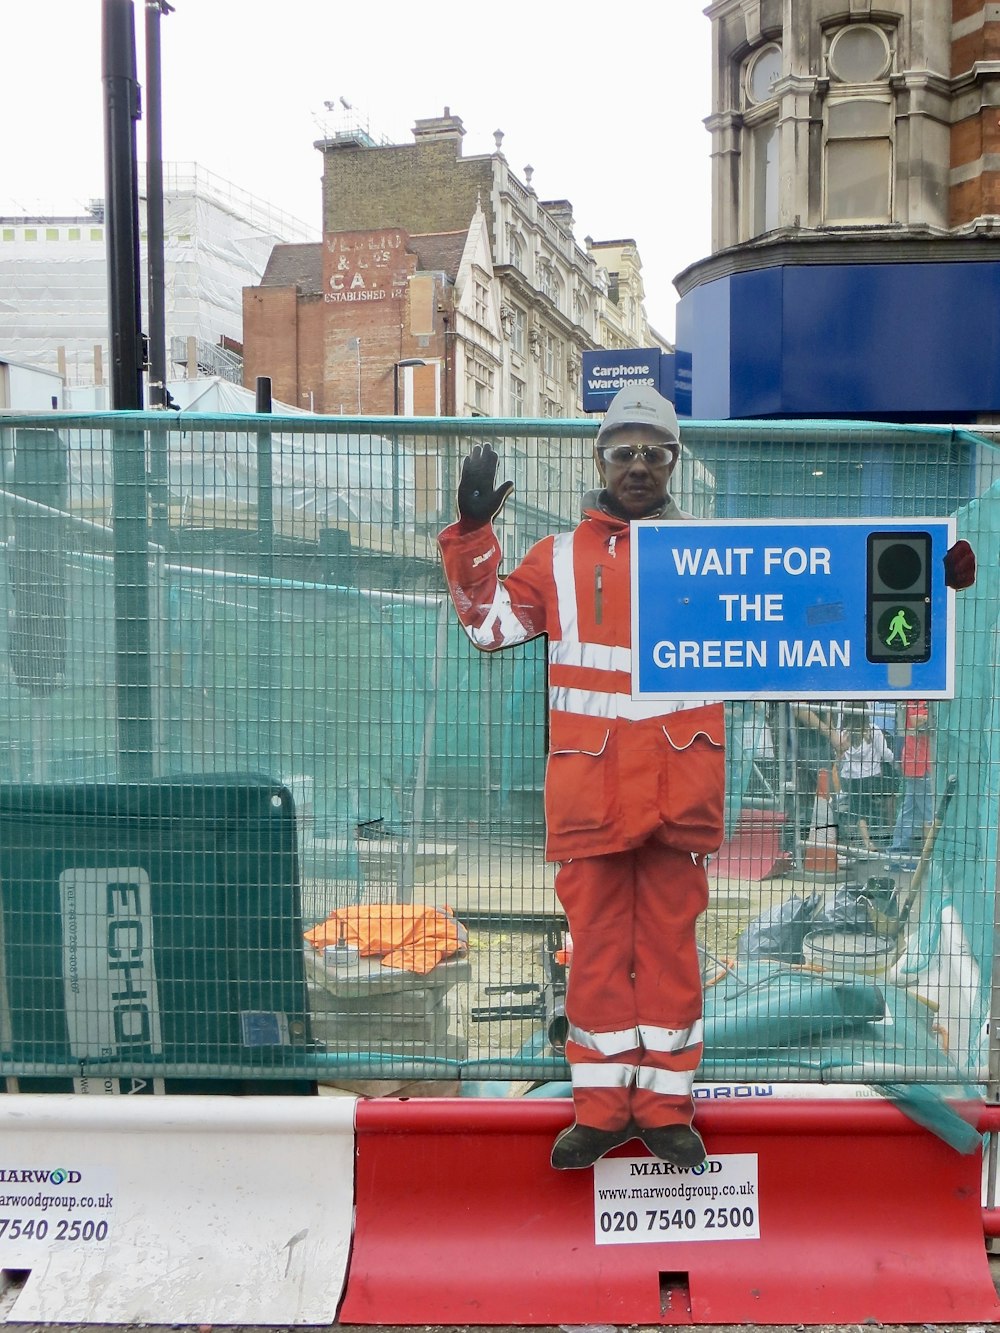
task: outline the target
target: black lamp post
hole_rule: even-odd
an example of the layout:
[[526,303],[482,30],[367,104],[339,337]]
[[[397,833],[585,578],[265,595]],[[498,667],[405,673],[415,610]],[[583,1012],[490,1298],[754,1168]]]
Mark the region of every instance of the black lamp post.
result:
[[[392,529],[397,530],[400,526],[399,460],[399,447],[398,430],[394,429],[392,437]],[[423,366],[427,364],[422,358],[404,358],[393,364],[393,415],[397,418],[400,414],[399,391],[399,373],[402,368]]]
[[[143,356],[141,328],[136,124],[141,112],[136,66],[133,0],[102,0],[102,70],[105,99],[105,192],[112,408],[117,412],[141,409]],[[148,781],[152,773],[153,731],[146,455],[146,442],[142,430],[117,423],[112,432],[112,502],[115,645],[115,689],[120,781]]]

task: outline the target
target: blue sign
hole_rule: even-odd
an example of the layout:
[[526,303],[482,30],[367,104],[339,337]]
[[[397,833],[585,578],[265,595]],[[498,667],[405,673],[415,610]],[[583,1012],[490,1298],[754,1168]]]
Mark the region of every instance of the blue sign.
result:
[[639,349],[631,348],[611,351],[601,349],[582,352],[582,370],[583,386],[582,409],[586,412],[606,411],[616,393],[627,385],[638,383],[647,384],[660,390],[660,348]]
[[676,353],[661,353],[660,360],[660,373],[659,392],[665,398],[676,405],[675,395],[676,391]]
[[693,360],[691,351],[678,350],[674,354],[674,390],[670,396],[679,417],[690,417],[692,413],[692,372]]
[[632,523],[632,693],[635,698],[688,700],[950,698],[954,696],[954,596],[944,584],[943,557],[954,541],[954,520],[935,518],[867,520],[640,521]]

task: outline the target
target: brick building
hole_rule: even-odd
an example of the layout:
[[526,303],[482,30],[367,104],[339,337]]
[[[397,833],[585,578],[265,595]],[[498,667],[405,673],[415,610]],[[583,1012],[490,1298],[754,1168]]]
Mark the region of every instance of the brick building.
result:
[[996,311],[1000,302],[1000,118],[1000,10],[982,0],[839,0],[716,0],[705,10],[713,24],[712,158],[713,252],[678,276],[677,364],[691,372],[691,413],[701,417],[828,415],[983,422],[1000,414],[1000,366],[995,350]]
[[536,417],[579,416],[581,351],[594,347],[669,346],[647,323],[639,254],[632,240],[577,245],[569,201],[540,201],[532,188],[530,166],[523,181],[508,168],[498,131],[494,154],[462,157],[463,122],[446,107],[443,116],[415,122],[413,144],[377,144],[364,131],[347,130],[317,143],[324,159],[322,243],[276,247],[259,285],[244,290],[245,383],[269,374],[276,397],[323,413]]

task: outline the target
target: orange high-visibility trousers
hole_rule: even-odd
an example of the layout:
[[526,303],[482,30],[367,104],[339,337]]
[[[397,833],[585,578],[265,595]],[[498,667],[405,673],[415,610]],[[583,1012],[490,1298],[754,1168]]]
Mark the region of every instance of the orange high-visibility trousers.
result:
[[570,1065],[577,1122],[602,1129],[617,1130],[631,1123],[643,1128],[690,1123],[693,1115],[692,1081],[702,1054],[702,985],[695,924],[708,903],[707,875],[703,857],[667,846],[653,838],[634,850],[563,862],[556,877],[556,891],[566,913],[573,947],[567,982],[566,1014],[569,1025],[566,1053]]

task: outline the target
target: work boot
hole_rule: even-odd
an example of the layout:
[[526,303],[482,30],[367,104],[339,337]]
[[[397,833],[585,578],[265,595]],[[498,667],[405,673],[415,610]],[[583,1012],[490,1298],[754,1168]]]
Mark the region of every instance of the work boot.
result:
[[631,1126],[618,1130],[604,1130],[583,1124],[575,1123],[559,1134],[553,1146],[550,1159],[552,1167],[559,1170],[585,1168],[591,1166],[613,1148],[634,1137],[635,1131]]
[[638,1136],[654,1156],[665,1162],[680,1168],[693,1168],[699,1166],[706,1158],[704,1143],[698,1133],[692,1126],[681,1124],[639,1129]]

